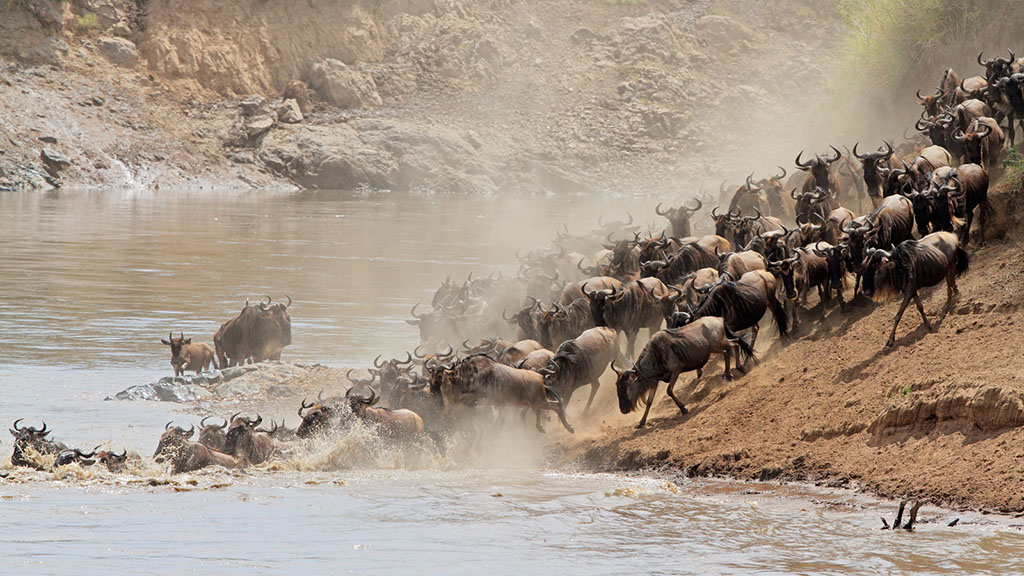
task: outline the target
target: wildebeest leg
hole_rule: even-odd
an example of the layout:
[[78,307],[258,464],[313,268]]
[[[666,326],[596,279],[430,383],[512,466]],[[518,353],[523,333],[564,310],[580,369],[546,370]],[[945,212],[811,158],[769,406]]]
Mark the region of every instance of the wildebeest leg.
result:
[[914,301],[919,312],[928,331],[932,331],[932,327],[926,315],[922,304],[917,291],[914,291],[913,296]]
[[956,289],[955,286],[955,266],[950,266],[947,272],[947,300],[940,320],[944,319],[950,310],[953,297]]
[[[733,345],[727,348],[722,352],[724,360],[725,369],[724,374],[725,378],[730,381],[733,380],[730,365],[730,352],[737,347]],[[737,352],[736,357],[737,369],[740,369],[739,364],[739,355]]]
[[634,354],[635,346],[635,342],[638,334],[638,330],[634,330],[626,333],[627,341],[627,349],[626,353],[630,361],[633,361],[635,358]]
[[[912,298],[916,297],[916,291],[906,295],[903,300],[896,316],[890,337],[886,343],[886,347],[892,347],[894,343],[896,331],[905,310]],[[928,322],[926,318],[924,322]],[[923,309],[922,311],[922,317],[923,315]]]
[[543,427],[541,420],[541,411],[540,407],[535,409],[536,419],[536,427],[539,432],[545,433],[545,429]]
[[657,389],[657,383],[652,388],[648,396],[644,413],[639,424],[638,424],[637,428],[643,428],[646,424],[647,417],[650,409],[653,403],[655,394]]
[[[674,388],[677,380],[680,375],[680,372],[672,372],[668,381],[667,393],[669,396],[675,403],[684,416],[687,412],[685,405],[674,395]],[[648,410],[653,400],[653,394],[648,403]],[[645,412],[645,419],[646,417],[646,410]],[[696,379],[694,381],[695,384]]]
[[598,378],[595,377],[591,384],[591,389],[589,397],[584,409],[584,414],[587,414],[595,397],[598,390],[600,384]]
[[[556,411],[560,421],[568,432],[574,433],[573,427],[567,422],[564,403],[562,397],[556,394],[554,399],[549,399],[547,405],[547,409]],[[540,414],[538,411],[538,428],[540,425]]]

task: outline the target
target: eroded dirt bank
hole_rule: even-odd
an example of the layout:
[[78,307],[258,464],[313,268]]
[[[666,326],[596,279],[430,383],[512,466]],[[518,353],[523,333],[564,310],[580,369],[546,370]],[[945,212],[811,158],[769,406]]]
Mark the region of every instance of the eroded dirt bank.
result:
[[362,187],[481,193],[528,190],[692,193],[746,170],[789,161],[765,153],[767,143],[801,138],[818,120],[805,112],[823,97],[830,60],[826,53],[838,39],[834,12],[807,1],[767,2],[659,0],[637,5],[586,0],[527,2],[476,0],[293,3],[250,0],[232,3],[108,0],[8,2],[0,23],[0,129],[0,186],[182,186],[263,187],[276,184],[316,188],[352,189]]

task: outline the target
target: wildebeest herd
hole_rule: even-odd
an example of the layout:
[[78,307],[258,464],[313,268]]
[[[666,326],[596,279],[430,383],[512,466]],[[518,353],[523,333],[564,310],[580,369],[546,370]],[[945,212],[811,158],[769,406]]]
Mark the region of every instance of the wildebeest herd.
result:
[[[425,441],[441,451],[453,430],[474,439],[508,407],[534,413],[536,428],[543,433],[546,412],[554,412],[563,428],[573,433],[565,408],[577,389],[589,385],[589,396],[579,418],[588,418],[603,374],[609,367],[615,372],[618,407],[624,415],[646,405],[639,427],[644,426],[659,383],[666,382],[668,395],[684,415],[689,394],[674,390],[680,374],[697,372],[686,388],[693,390],[713,354],[723,355],[726,379],[751,367],[760,327],[773,323],[783,344],[799,335],[800,322],[809,318],[808,294],[817,293],[818,318],[897,297],[902,301],[885,346],[893,347],[901,317],[912,300],[928,330],[932,329],[918,291],[946,282],[945,316],[957,292],[956,278],[967,272],[972,228],[977,228],[977,244],[984,245],[986,225],[994,214],[987,200],[991,172],[998,170],[1005,143],[1015,141],[1014,123],[1024,123],[1024,59],[1008,58],[977,59],[985,73],[965,79],[947,69],[933,95],[918,96],[924,109],[915,126],[921,136],[882,141],[875,151],[861,153],[858,142],[845,154],[833,145],[829,154],[796,154],[794,175],[747,176],[741,185],[720,187],[719,206],[708,193],[678,207],[657,206],[655,213],[669,220],[666,230],[642,232],[630,214],[625,221],[599,222],[595,231],[574,235],[564,226],[549,247],[516,254],[521,264],[518,273],[443,281],[428,305],[415,305],[408,323],[418,328],[421,344],[403,359],[375,359],[368,379],[348,378],[352,385],[343,395],[301,402],[296,430],[237,414],[219,424],[202,421],[199,430],[167,425],[153,457],[180,473],[212,465],[236,467],[262,463],[294,451],[306,439],[345,430],[357,421],[372,427],[387,442],[405,444]],[[169,335],[174,374],[278,358],[292,339],[288,305],[266,300],[249,304],[214,334],[214,347]],[[56,464],[101,462],[111,470],[120,470],[132,455],[72,449],[46,438],[49,429],[21,426],[15,421],[13,465],[39,466],[26,452],[53,456]],[[637,355],[635,347],[640,329],[646,330],[647,343]],[[695,215],[708,210],[707,230]]]

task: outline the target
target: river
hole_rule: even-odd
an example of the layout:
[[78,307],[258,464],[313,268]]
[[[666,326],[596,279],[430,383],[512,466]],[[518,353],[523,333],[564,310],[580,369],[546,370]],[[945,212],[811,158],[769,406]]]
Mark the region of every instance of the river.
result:
[[[209,471],[173,478],[153,467],[141,475],[111,475],[95,470],[55,473],[18,470],[0,484],[0,504],[6,528],[0,538],[3,574],[137,573],[276,574],[305,571],[316,574],[620,574],[628,571],[651,574],[847,574],[1024,573],[1021,532],[1007,520],[954,514],[927,507],[915,533],[880,531],[879,514],[892,518],[894,506],[847,493],[819,491],[802,487],[571,473],[547,469],[538,463],[503,466],[424,465],[341,470],[308,465],[273,467],[245,472]],[[513,252],[545,244],[557,228],[579,233],[596,225],[599,215],[633,214],[649,222],[654,202],[640,197],[523,196],[506,199],[373,193],[56,192],[0,194],[0,421],[45,420],[61,440],[86,448],[105,442],[150,455],[166,419],[189,419],[185,406],[158,403],[102,401],[123,388],[169,374],[167,349],[159,342],[170,330],[210,341],[213,331],[249,298],[291,296],[294,340],[284,359],[365,366],[379,353],[397,354],[418,344],[416,331],[404,322],[413,303],[428,300],[443,277],[515,271]],[[963,517],[958,527],[945,527],[953,517]]]

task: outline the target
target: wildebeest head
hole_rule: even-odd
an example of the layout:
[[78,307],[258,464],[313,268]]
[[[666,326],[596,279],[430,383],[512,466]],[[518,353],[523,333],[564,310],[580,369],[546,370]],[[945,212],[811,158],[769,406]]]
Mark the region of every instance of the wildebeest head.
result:
[[873,188],[877,188],[882,184],[878,173],[879,163],[883,162],[887,162],[893,153],[892,145],[887,141],[883,141],[884,151],[881,146],[876,152],[870,152],[866,154],[859,154],[857,150],[859,143],[855,143],[852,154],[861,161],[864,174],[864,180],[867,185]]
[[173,457],[175,453],[191,439],[195,432],[194,424],[187,431],[180,427],[176,426],[172,427],[169,421],[165,426],[165,430],[159,439],[157,448],[154,453],[154,459],[158,462],[162,462],[168,458]]
[[120,454],[110,451],[95,451],[95,460],[104,466],[112,473],[120,473],[124,471],[128,458],[127,450],[126,449]]
[[985,159],[986,151],[984,147],[992,129],[986,124],[975,121],[968,132],[958,129],[954,132],[953,137],[956,141],[962,143],[967,154],[968,159],[979,164]]
[[924,111],[928,114],[933,116],[937,114],[944,96],[944,90],[939,86],[934,93],[923,97],[920,90],[916,91],[916,96],[924,108]]
[[635,368],[623,370],[618,369],[612,361],[611,367],[617,375],[616,388],[620,412],[624,414],[628,414],[637,408],[647,390],[640,382]]
[[795,286],[795,278],[799,262],[799,254],[795,254],[791,257],[776,261],[768,261],[768,270],[778,277],[782,279],[787,298],[792,299],[796,298],[797,294]]
[[227,454],[235,454],[240,443],[245,441],[252,436],[256,427],[262,423],[262,418],[258,413],[256,419],[250,419],[236,415],[231,421],[226,434],[223,452]]
[[80,450],[76,448],[74,449],[62,450],[55,459],[54,466],[64,466],[78,463],[81,466],[89,466],[97,462],[93,458],[97,452],[84,453]]
[[618,291],[614,288],[602,290],[588,291],[585,283],[581,288],[583,293],[590,301],[592,315],[596,326],[602,326],[606,325],[604,314],[605,307],[609,298],[614,296]]
[[829,189],[829,169],[831,164],[839,160],[842,156],[841,152],[833,146],[830,146],[835,154],[833,157],[815,155],[815,158],[806,162],[801,162],[802,150],[797,156],[795,162],[797,168],[810,174],[814,179],[815,185],[824,189]]
[[1012,50],[1008,50],[1010,58],[1000,58],[998,57],[982,61],[983,52],[980,52],[977,58],[977,62],[986,68],[986,80],[991,84],[1003,77],[1010,75],[1013,71],[1012,66],[1016,59],[1016,57]]
[[[381,361],[381,355],[378,355],[373,362],[376,372],[370,372],[380,379],[380,385],[383,393],[388,395],[389,401],[393,401],[393,396],[400,377],[411,368],[412,356],[408,351],[406,360],[400,360],[395,358],[385,361]],[[405,366],[404,370],[401,366]]]
[[862,266],[863,272],[861,292],[867,297],[877,302],[884,302],[893,296],[900,289],[891,281],[892,273],[896,267],[896,263],[892,257],[895,246],[891,251],[875,248],[869,248],[866,252]]
[[169,339],[161,339],[162,344],[170,346],[172,355],[172,359],[180,358],[182,347],[191,343],[192,338],[184,339],[183,333],[179,332],[180,336],[178,338],[174,338],[172,333],[169,333]]
[[215,450],[222,451],[225,443],[226,431],[229,421],[225,419],[223,424],[206,424],[207,419],[211,416],[205,416],[200,423],[200,430],[198,438],[199,443]]
[[28,426],[19,427],[18,423],[23,419],[18,419],[13,424],[13,428],[8,430],[15,439],[11,464],[18,466],[25,466],[37,469],[43,469],[42,464],[34,459],[33,455],[54,455],[67,448],[63,445],[45,437],[51,433],[44,421],[41,429]]
[[740,211],[727,213],[721,215],[717,213],[718,208],[717,206],[712,209],[711,216],[715,223],[715,234],[721,237],[729,239],[734,237],[742,215]]
[[672,229],[672,236],[677,237],[691,236],[691,229],[690,218],[696,211],[700,210],[703,204],[699,198],[694,198],[695,206],[689,207],[685,205],[673,208],[671,207],[663,211],[661,209],[662,203],[658,204],[655,209],[656,214],[666,217],[670,222]]

